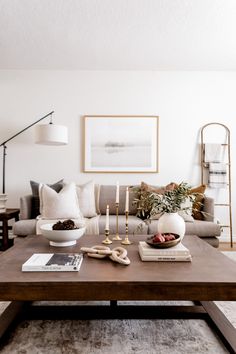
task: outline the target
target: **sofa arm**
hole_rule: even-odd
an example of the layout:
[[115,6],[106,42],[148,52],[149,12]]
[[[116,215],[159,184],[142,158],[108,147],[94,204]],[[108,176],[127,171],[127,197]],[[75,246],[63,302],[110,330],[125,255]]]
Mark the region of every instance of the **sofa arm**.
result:
[[210,197],[205,196],[204,198],[203,205],[203,210],[204,214],[203,214],[205,222],[206,221],[214,221],[214,199]]
[[33,196],[31,195],[27,195],[20,198],[20,219],[22,220],[31,219],[32,203]]

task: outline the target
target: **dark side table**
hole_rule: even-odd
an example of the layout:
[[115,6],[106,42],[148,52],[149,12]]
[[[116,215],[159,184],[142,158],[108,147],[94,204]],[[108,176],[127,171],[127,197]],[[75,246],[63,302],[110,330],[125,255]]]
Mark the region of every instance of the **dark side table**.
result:
[[8,226],[8,220],[12,219],[16,219],[14,220],[17,221],[19,220],[19,215],[20,209],[10,208],[4,212],[0,213],[0,222],[2,222],[2,224],[0,227],[0,228],[2,231],[0,235],[2,236],[1,250],[3,251],[9,248],[14,242],[10,245],[9,239],[9,235],[8,231],[13,228],[11,227],[13,226]]

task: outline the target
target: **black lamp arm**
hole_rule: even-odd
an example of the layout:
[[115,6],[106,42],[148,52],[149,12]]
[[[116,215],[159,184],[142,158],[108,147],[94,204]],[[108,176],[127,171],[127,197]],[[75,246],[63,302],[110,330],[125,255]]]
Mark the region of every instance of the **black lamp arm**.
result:
[[8,142],[13,139],[17,136],[24,132],[25,131],[39,122],[46,118],[54,113],[54,111],[52,111],[43,117],[39,119],[25,128],[23,129],[19,132],[14,135],[2,143],[1,142],[0,146],[6,145],[5,144]]
[[[2,193],[5,193],[5,169],[6,151],[6,147],[7,149],[6,143],[7,143],[11,140],[25,131],[36,124],[49,116],[51,116],[54,112],[55,111],[51,111],[51,112],[44,116],[20,131],[2,143],[1,142],[0,147],[3,146],[3,167],[2,184]],[[50,120],[50,124],[52,123]]]

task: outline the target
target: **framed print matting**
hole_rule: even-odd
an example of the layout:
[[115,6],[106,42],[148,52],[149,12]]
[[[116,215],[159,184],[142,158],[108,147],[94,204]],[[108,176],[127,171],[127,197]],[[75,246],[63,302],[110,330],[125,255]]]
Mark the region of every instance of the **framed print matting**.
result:
[[84,116],[84,172],[158,172],[158,116]]

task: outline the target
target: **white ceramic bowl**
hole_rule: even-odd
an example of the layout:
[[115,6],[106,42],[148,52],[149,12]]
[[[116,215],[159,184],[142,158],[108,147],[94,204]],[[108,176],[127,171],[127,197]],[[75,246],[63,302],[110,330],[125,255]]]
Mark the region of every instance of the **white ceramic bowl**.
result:
[[80,228],[71,230],[53,230],[52,227],[55,224],[45,224],[40,226],[41,231],[43,236],[48,239],[51,246],[55,246],[59,247],[70,246],[76,244],[76,242],[85,232],[85,227]]

